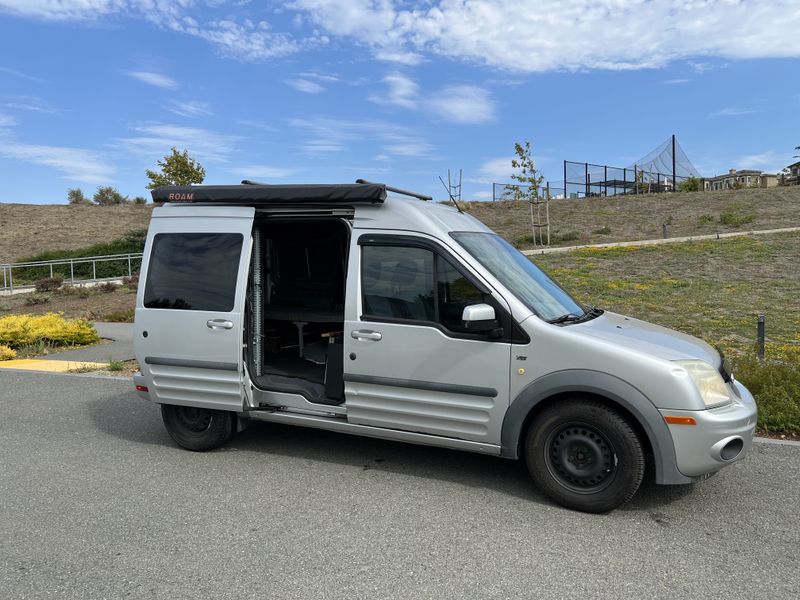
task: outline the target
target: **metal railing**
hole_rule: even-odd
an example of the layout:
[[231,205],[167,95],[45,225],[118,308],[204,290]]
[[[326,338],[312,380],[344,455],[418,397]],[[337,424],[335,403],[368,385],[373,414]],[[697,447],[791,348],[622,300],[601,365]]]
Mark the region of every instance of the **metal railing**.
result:
[[121,278],[126,276],[131,277],[134,272],[138,271],[141,264],[142,253],[130,253],[124,254],[58,259],[53,260],[0,264],[0,271],[2,271],[2,286],[0,292],[12,293],[16,290],[35,288],[35,280],[47,277],[53,278],[58,275],[63,278],[65,283],[78,284],[98,282]]

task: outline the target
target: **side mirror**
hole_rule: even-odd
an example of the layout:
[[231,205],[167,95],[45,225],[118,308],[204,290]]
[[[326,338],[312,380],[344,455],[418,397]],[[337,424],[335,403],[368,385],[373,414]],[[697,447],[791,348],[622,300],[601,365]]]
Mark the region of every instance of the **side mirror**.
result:
[[463,327],[468,330],[476,332],[490,332],[498,327],[494,308],[490,305],[481,303],[467,306],[463,309],[462,317]]

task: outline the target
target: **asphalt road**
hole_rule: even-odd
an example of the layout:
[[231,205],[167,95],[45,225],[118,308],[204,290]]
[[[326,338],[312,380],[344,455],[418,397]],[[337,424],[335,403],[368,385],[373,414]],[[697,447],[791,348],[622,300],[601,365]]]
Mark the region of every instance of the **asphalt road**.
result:
[[758,443],[748,459],[693,487],[661,488],[648,481],[630,504],[608,515],[586,515],[556,507],[540,495],[519,463],[483,456],[269,424],[255,424],[220,451],[198,455],[176,448],[161,425],[158,408],[134,396],[130,382],[65,375],[0,372],[0,597],[5,598],[520,598],[800,598],[800,447]]

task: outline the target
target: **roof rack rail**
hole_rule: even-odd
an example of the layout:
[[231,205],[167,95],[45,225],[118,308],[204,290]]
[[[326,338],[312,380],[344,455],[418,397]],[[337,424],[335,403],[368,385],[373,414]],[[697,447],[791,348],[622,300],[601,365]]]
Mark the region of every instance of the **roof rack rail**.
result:
[[[386,185],[384,185],[385,189],[388,191],[408,196],[417,198],[424,201],[432,201],[432,196],[430,196],[410,191]],[[371,182],[364,179],[357,179],[355,183],[360,184],[377,185],[373,182]]]

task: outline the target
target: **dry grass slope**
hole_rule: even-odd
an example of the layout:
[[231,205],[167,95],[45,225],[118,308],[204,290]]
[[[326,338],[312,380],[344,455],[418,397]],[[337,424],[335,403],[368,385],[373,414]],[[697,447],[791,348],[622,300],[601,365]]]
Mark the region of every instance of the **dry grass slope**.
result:
[[[551,233],[555,234],[554,245],[571,245],[662,238],[662,223],[668,223],[668,236],[675,237],[800,226],[800,186],[781,188],[666,194],[600,198],[555,200],[550,205]],[[521,248],[531,248],[529,206],[524,202],[469,202],[469,212]]]
[[147,228],[153,205],[83,206],[57,205],[0,204],[0,263],[9,262],[50,250],[69,250],[89,246],[98,242],[112,241],[132,231]]

